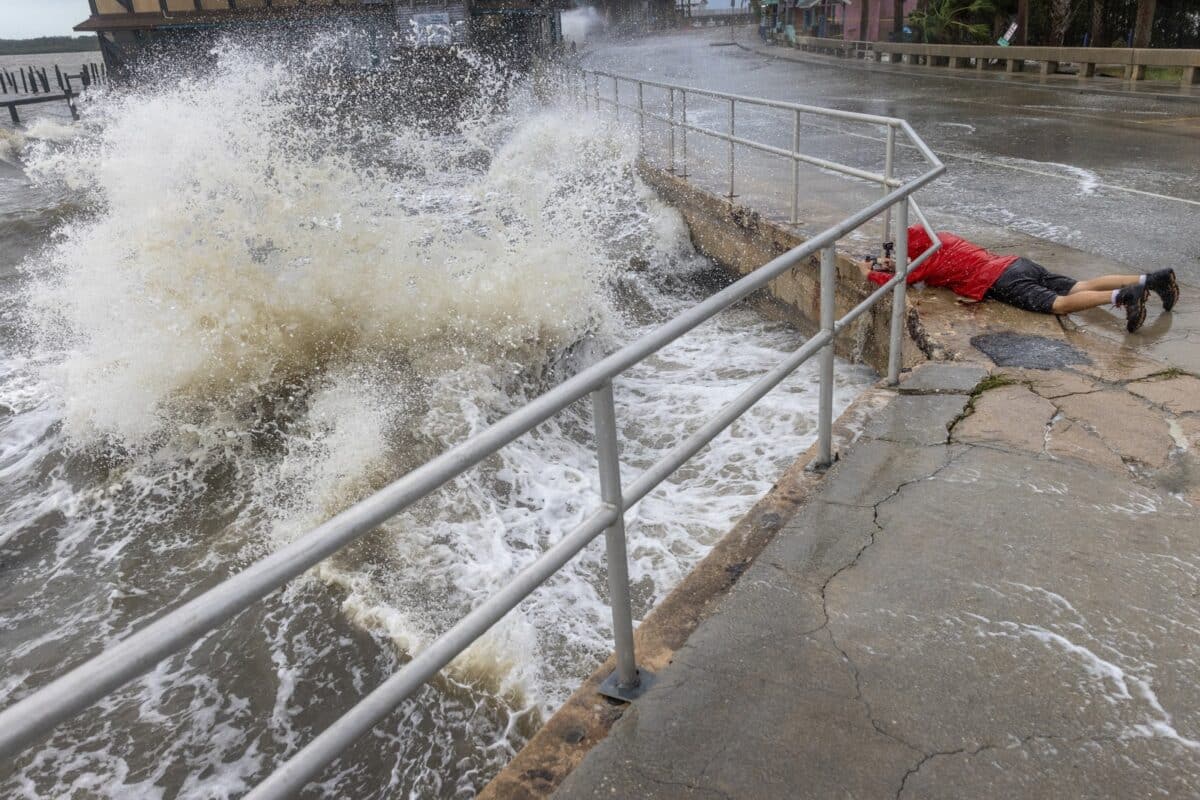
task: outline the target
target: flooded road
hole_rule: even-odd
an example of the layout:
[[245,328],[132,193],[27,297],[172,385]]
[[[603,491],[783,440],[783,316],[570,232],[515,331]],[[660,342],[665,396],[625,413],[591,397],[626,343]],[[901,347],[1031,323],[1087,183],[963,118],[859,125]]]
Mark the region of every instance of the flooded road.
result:
[[[710,32],[645,38],[634,43],[594,45],[585,60],[587,66],[709,89],[904,118],[947,164],[948,172],[920,196],[935,225],[969,235],[974,226],[1006,228],[1149,270],[1171,265],[1187,283],[1200,284],[1200,100],[1120,96],[997,81],[888,72],[888,67],[835,60],[796,62],[767,57],[735,46],[713,46],[731,41],[730,28]],[[862,142],[833,134],[805,137],[805,151],[852,161]],[[770,137],[783,147],[790,141],[791,126],[777,118],[757,125],[753,117],[738,118],[739,129]],[[849,209],[861,199],[838,184],[822,184],[819,201]],[[721,129],[726,117],[716,112],[704,123]],[[787,181],[786,166],[776,161],[780,181]]]

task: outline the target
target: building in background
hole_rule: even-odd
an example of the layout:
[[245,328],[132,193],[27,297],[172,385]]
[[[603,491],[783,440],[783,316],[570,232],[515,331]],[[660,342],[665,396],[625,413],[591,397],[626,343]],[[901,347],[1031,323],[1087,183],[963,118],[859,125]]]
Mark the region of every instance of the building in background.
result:
[[561,43],[561,12],[566,0],[322,0],[88,0],[92,15],[74,30],[97,33],[106,65],[117,75],[135,65],[144,55],[154,52],[202,54],[219,35],[234,31],[293,35],[303,40],[321,29],[336,28],[345,30],[346,65],[358,68],[385,68],[397,51],[434,50],[462,46],[494,52],[518,63],[550,52]]
[[[845,40],[888,41],[892,39],[894,29],[895,3],[891,0],[852,0],[846,10],[843,32]],[[868,23],[865,31],[861,28],[862,2],[869,2]],[[916,10],[919,0],[905,0],[903,7],[904,17]]]
[[843,32],[846,23],[847,9],[851,0],[782,0],[786,13],[786,24],[792,28],[789,34],[793,39],[796,35],[826,38],[842,38]]

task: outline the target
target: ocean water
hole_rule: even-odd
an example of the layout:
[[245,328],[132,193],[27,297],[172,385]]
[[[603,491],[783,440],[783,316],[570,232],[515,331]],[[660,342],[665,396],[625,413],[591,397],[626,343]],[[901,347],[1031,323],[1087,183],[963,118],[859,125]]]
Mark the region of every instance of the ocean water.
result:
[[[228,43],[217,50],[207,76],[178,75],[139,91],[99,93],[85,101],[83,122],[47,119],[20,133],[0,132],[0,707],[16,701],[183,600],[211,586],[678,313],[721,284],[719,272],[693,249],[683,222],[635,174],[636,132],[546,100],[547,93],[475,59],[478,94],[457,100],[454,124],[379,114],[367,84],[344,106],[338,88],[320,89],[321,51],[285,56]],[[242,794],[589,513],[599,496],[589,408],[580,403],[78,717],[0,771],[4,797],[228,797]],[[601,542],[590,547],[325,772],[312,797],[470,797],[494,774],[612,648]],[[630,570],[639,618],[669,591],[813,440],[818,389],[813,361],[628,514]],[[630,480],[803,340],[793,330],[737,307],[615,380],[623,471]],[[839,412],[873,378],[869,370],[838,362],[835,403]]]

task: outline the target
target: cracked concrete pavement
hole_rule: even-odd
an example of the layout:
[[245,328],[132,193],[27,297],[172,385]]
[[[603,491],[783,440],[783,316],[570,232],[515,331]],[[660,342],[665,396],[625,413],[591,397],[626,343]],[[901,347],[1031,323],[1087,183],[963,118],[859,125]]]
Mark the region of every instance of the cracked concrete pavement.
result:
[[[1200,684],[1195,666],[1200,637],[1200,524],[1200,378],[1200,289],[1185,282],[1179,308],[1169,315],[1154,307],[1143,331],[1128,336],[1120,316],[1102,308],[1067,318],[1028,314],[995,302],[967,303],[939,289],[911,287],[908,298],[926,362],[876,406],[841,460],[726,590],[694,614],[695,628],[650,655],[659,681],[635,704],[619,707],[589,695],[590,712],[620,715],[562,764],[526,758],[520,773],[539,776],[516,791],[509,782],[490,796],[819,798],[832,797],[1095,797],[1200,796]],[[1077,278],[1139,272],[1145,258],[1120,260],[1094,236],[1071,240],[1091,253],[943,205],[932,221],[1000,252],[1019,253]],[[736,202],[776,222],[788,218],[791,199],[774,160],[739,152]],[[1013,332],[1087,356],[1067,365],[1000,366],[975,345],[980,336]],[[830,176],[806,175],[798,232],[822,230],[862,197]],[[693,143],[690,183],[723,195],[723,156],[706,160],[702,143]],[[862,229],[839,244],[851,254],[877,245],[875,229]],[[568,739],[549,729],[539,736],[558,744]],[[1006,182],[1005,196],[1031,198]]]
[[999,368],[992,365],[926,364],[910,376],[833,469],[818,493],[790,520],[659,674],[659,681],[632,706],[562,784],[556,797],[612,797],[1094,797],[1197,796],[1200,792],[1200,584],[1199,492],[1200,380],[1190,375],[1101,358],[1069,370]]

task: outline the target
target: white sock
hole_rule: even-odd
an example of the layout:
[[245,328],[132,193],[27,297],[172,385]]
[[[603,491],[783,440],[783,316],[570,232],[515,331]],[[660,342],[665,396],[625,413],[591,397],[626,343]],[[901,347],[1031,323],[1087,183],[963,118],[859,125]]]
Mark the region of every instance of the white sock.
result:
[[1118,289],[1112,291],[1111,302],[1113,306],[1118,306],[1118,297],[1120,290]]
[[1145,286],[1147,282],[1148,276],[1147,274],[1142,274],[1139,279],[1139,283],[1141,286]]

